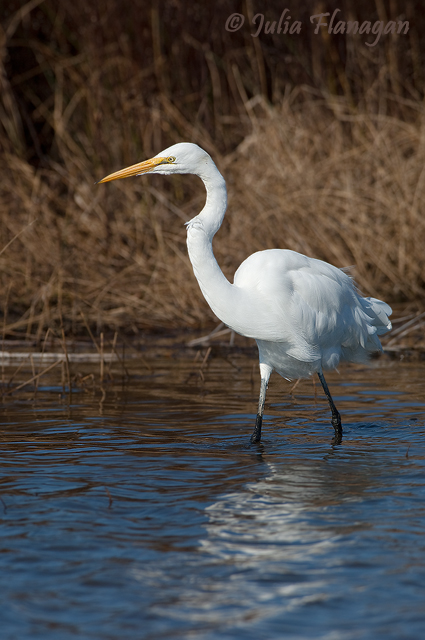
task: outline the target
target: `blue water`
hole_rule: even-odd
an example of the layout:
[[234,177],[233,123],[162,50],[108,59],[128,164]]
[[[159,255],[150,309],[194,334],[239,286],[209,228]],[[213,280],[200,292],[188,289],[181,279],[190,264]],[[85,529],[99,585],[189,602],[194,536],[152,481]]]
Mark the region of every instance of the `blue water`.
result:
[[238,639],[325,638],[330,640],[368,638],[419,639],[425,637],[425,364],[381,360],[368,367],[343,368],[327,380],[343,419],[344,435],[341,445],[333,445],[328,408],[318,385],[305,380],[289,395],[290,384],[272,376],[267,402],[262,446],[249,447],[249,437],[253,427],[258,382],[253,360],[239,354],[211,356],[204,370],[183,352],[173,357],[151,358],[151,369],[132,367],[128,381],[120,380],[67,396],[54,376],[46,384],[4,398],[0,410],[0,636],[2,640],[94,638],[99,639]]

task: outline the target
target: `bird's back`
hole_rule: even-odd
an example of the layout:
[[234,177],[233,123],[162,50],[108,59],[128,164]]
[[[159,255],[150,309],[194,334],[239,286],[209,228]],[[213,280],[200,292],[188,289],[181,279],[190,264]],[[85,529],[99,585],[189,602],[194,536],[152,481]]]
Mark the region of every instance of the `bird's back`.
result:
[[[235,274],[234,285],[246,294],[251,303],[250,315],[252,319],[244,334],[256,338],[263,360],[287,378],[300,377],[322,369],[335,368],[341,360],[359,362],[367,360],[370,353],[382,350],[378,337],[392,327],[388,319],[391,309],[386,303],[372,298],[364,298],[359,295],[352,279],[343,271],[329,264],[292,251],[275,249],[256,253],[243,262]],[[255,324],[255,336],[252,330]]]

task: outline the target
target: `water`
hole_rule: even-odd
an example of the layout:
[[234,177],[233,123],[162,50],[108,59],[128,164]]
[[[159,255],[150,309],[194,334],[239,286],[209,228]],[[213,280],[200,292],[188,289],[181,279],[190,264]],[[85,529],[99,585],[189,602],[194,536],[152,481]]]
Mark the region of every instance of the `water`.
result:
[[343,419],[344,435],[341,445],[333,445],[329,411],[320,389],[305,380],[289,395],[290,385],[273,375],[268,393],[262,446],[250,448],[258,383],[255,359],[239,353],[217,351],[204,366],[189,353],[172,351],[145,355],[142,363],[130,363],[129,380],[122,382],[117,364],[114,383],[65,395],[55,370],[42,380],[36,393],[31,387],[5,398],[0,408],[1,475],[0,492],[0,627],[2,640],[49,639],[250,639],[313,638],[340,639],[387,638],[419,639],[425,637],[425,364],[381,360],[368,367],[350,367],[328,376],[328,382]]

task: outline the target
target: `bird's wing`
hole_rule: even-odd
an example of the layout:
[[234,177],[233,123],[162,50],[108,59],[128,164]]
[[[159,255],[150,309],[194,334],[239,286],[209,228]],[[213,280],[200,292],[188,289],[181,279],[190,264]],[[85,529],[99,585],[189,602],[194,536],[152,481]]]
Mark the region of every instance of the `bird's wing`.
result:
[[[313,361],[322,358],[324,353],[345,349],[347,354],[359,347],[366,349],[371,339],[375,350],[380,348],[378,339],[372,340],[378,329],[376,325],[377,316],[371,310],[371,305],[357,294],[355,286],[351,278],[341,270],[327,263],[287,250],[269,250],[254,254],[247,259],[236,272],[234,282],[236,286],[245,290],[252,300],[252,314],[257,318],[254,337],[258,339],[286,343],[288,354],[300,360]],[[388,308],[384,308],[377,310],[384,315]]]

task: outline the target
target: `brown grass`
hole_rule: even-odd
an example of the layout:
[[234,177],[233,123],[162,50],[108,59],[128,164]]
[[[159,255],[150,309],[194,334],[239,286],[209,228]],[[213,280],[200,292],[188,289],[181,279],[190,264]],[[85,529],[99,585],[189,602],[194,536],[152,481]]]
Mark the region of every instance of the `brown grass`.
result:
[[[367,49],[360,39],[353,42],[350,61],[343,66],[337,38],[300,39],[287,42],[254,39],[247,33],[229,34],[223,30],[224,18],[232,12],[233,3],[223,3],[220,14],[203,15],[202,29],[210,29],[209,41],[201,38],[197,24],[180,29],[159,10],[163,3],[136,2],[136,9],[144,8],[143,19],[135,12],[125,20],[113,0],[91,10],[84,4],[47,1],[17,6],[4,18],[0,104],[0,248],[0,277],[5,336],[28,336],[41,340],[48,327],[58,335],[80,334],[88,325],[100,333],[106,330],[136,332],[143,328],[200,327],[214,321],[200,293],[186,255],[184,222],[203,207],[204,193],[200,180],[190,176],[163,177],[149,176],[97,186],[93,183],[108,173],[154,154],[175,141],[196,141],[211,153],[228,181],[229,211],[215,241],[216,256],[229,279],[241,261],[254,251],[274,247],[290,248],[344,267],[353,265],[361,290],[392,302],[423,304],[425,275],[424,239],[425,151],[421,42],[411,32],[406,40],[385,41],[379,49]],[[285,71],[274,60],[291,45],[299,47]],[[263,7],[279,17],[276,2]],[[401,63],[407,60],[409,73],[400,74]],[[348,13],[356,10],[347,2],[340,4]],[[311,59],[317,66],[312,80]],[[139,51],[137,34],[144,46]]]

